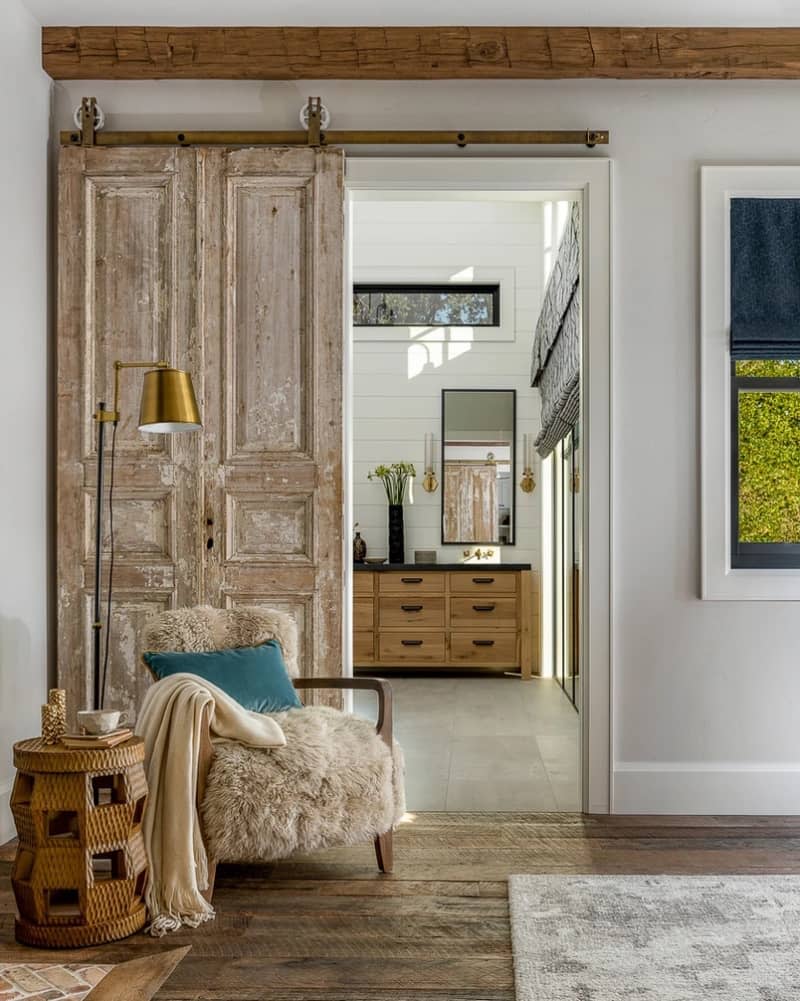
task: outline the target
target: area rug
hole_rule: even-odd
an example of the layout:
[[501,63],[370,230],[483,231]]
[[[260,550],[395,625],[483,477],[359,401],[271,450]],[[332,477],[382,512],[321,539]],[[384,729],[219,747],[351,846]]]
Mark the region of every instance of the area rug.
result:
[[800,876],[543,876],[521,875],[510,877],[509,890],[517,1001],[779,1001],[800,1000]]
[[58,965],[34,963],[18,964],[0,964],[0,1001],[58,1001],[63,998],[72,1001],[82,1001],[111,969],[111,965],[81,964],[68,964]]

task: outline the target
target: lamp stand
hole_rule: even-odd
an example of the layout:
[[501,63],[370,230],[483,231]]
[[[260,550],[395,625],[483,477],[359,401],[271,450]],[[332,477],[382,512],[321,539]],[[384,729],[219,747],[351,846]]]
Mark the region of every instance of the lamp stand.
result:
[[93,709],[101,709],[101,679],[100,674],[102,621],[101,620],[101,591],[103,524],[105,437],[105,426],[107,421],[102,418],[106,411],[104,402],[100,402],[95,416],[97,427],[97,476],[95,514],[95,548],[93,630],[93,655],[92,662],[93,676]]
[[[100,402],[93,418],[97,425],[97,480],[96,491],[94,593],[92,630],[92,700],[94,709],[103,709],[105,678],[101,672],[102,624],[102,557],[104,498],[105,424],[112,423],[114,431],[112,438],[110,492],[114,490],[114,469],[116,430],[120,420],[120,377],[123,369],[149,369],[144,378],[139,424],[140,431],[171,434],[182,430],[199,430],[202,426],[192,383],[188,372],[172,368],[164,360],[124,362],[117,359],[114,363],[114,396],[113,409],[107,411],[105,402]],[[105,649],[108,654],[114,557],[112,508],[110,508],[111,559],[107,592],[107,631],[105,639]]]

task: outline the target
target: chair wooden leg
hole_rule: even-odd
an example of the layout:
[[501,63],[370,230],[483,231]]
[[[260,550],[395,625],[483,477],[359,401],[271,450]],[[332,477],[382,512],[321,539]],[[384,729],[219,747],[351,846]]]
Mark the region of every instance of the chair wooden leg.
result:
[[375,850],[378,867],[383,874],[390,874],[393,870],[393,832],[390,830],[384,834],[376,836],[374,840]]

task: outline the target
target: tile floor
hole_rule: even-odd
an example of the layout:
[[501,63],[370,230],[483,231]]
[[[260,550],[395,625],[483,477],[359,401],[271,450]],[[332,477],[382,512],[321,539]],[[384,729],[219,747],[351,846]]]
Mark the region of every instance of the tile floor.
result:
[[[395,735],[405,751],[407,804],[409,811],[578,811],[578,715],[554,680],[534,680],[528,683],[504,676],[458,677],[411,677],[388,675],[394,691]],[[375,719],[375,696],[369,692],[355,693],[355,712],[368,718]]]

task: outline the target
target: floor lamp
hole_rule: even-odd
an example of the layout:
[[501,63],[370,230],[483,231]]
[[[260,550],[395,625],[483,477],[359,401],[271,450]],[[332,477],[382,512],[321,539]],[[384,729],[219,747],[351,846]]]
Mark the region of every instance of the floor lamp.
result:
[[170,434],[175,432],[199,430],[202,426],[191,378],[188,372],[173,368],[163,361],[130,362],[114,361],[114,401],[112,410],[105,410],[106,404],[101,401],[93,416],[97,429],[97,465],[93,640],[93,709],[103,708],[108,657],[111,614],[113,560],[113,519],[110,523],[110,545],[111,559],[109,569],[105,647],[105,660],[101,679],[101,589],[105,449],[105,429],[107,424],[112,424],[112,441],[109,486],[109,512],[111,516],[114,472],[116,433],[120,418],[119,405],[120,376],[123,369],[149,369],[144,376],[140,410],[139,431]]

